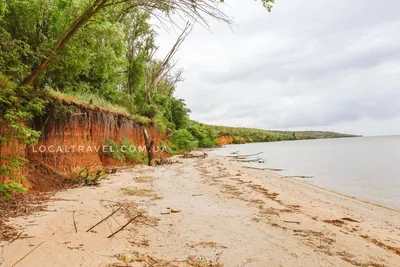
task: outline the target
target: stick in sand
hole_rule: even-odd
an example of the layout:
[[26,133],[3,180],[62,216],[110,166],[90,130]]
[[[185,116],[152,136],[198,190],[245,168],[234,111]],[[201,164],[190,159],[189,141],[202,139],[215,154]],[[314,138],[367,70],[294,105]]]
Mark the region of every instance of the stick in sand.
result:
[[30,251],[24,256],[11,266],[12,267],[16,266],[16,265],[24,259],[30,254],[34,251],[45,242],[43,241]]
[[107,238],[111,238],[112,237],[121,231],[133,221],[139,217],[143,216],[140,214],[131,219],[124,225],[118,229],[118,230],[107,237]]
[[73,214],[73,221],[76,234],[78,232],[77,227],[77,226],[75,219],[75,214],[74,216],[75,212],[74,210],[72,216]]
[[112,216],[116,213],[122,208],[120,206],[118,209],[114,211],[109,215],[94,225],[85,232],[88,232],[103,222]]

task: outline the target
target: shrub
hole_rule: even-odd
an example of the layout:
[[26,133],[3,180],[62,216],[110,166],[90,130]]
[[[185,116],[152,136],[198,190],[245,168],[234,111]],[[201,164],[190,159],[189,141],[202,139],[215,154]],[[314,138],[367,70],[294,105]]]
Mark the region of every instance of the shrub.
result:
[[124,140],[121,144],[121,148],[124,147],[125,147],[124,151],[122,151],[122,153],[126,159],[127,160],[134,163],[139,164],[144,164],[148,163],[148,156],[146,152],[147,151],[142,151],[138,148],[133,145],[129,140]]
[[115,142],[114,140],[107,140],[106,139],[105,144],[108,148],[108,149],[105,153],[108,157],[112,158],[120,162],[129,161],[133,163],[139,164],[143,164],[148,162],[148,158],[147,153],[146,151],[142,151],[138,148],[133,145],[129,140],[125,140],[120,143]]
[[215,131],[212,129],[196,122],[191,122],[190,126],[188,127],[188,131],[196,138],[198,142],[198,146],[203,148],[212,147],[216,145],[217,145],[217,139],[216,141],[217,136]]
[[[44,112],[45,101],[41,99],[36,91],[29,87],[25,87],[17,86],[11,82],[7,77],[0,73],[0,123],[6,127],[1,134],[0,139],[0,148],[8,143],[13,142],[24,145],[32,145],[36,143],[40,136],[40,132],[28,126],[26,122],[31,120],[37,115],[42,115]],[[13,191],[24,191],[23,187],[20,183],[24,178],[19,171],[27,161],[19,156],[16,150],[14,156],[7,156],[0,154],[0,176],[8,178],[11,182],[6,184],[0,182],[0,191],[2,197],[9,197]]]
[[23,192],[27,190],[22,184],[14,182],[6,183],[1,183],[0,181],[0,197],[5,198],[9,198],[13,192]]
[[187,152],[197,148],[198,146],[198,141],[193,136],[190,132],[185,129],[181,129],[173,132],[171,139],[172,144],[171,146],[174,151],[181,152]]
[[116,160],[120,162],[122,162],[126,160],[125,155],[121,152],[120,145],[116,142],[113,140],[107,140],[106,139],[105,144],[108,148],[107,151],[104,152],[107,156]]

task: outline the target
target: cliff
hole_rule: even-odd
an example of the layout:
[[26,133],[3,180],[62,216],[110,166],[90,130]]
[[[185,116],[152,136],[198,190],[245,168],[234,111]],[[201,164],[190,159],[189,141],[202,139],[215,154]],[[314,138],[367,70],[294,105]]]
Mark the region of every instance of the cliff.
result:
[[[123,141],[131,143],[135,147],[143,149],[145,145],[144,132],[145,128],[154,143],[155,147],[166,138],[165,134],[158,131],[153,124],[144,125],[136,122],[127,115],[116,113],[91,105],[85,105],[61,99],[54,99],[46,106],[46,114],[36,118],[30,123],[33,128],[42,132],[39,141],[35,146],[20,145],[14,142],[10,142],[0,148],[0,154],[11,156],[18,155],[28,160],[31,165],[26,167],[24,171],[28,178],[28,187],[33,187],[40,182],[36,176],[40,175],[45,170],[54,174],[60,174],[64,176],[75,174],[84,168],[89,167],[92,171],[101,169],[108,165],[124,165],[128,162],[119,162],[109,157],[105,156],[103,146],[108,139],[118,143]],[[0,125],[0,134],[7,130],[6,125]],[[166,156],[163,152],[159,151],[157,156]]]
[[228,135],[222,135],[224,136],[219,136],[217,139],[218,144],[221,145],[233,144],[233,137]]

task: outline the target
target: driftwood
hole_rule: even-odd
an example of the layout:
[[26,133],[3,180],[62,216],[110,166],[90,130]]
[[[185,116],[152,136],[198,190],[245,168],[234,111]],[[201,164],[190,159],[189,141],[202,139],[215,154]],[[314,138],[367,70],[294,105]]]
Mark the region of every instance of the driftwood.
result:
[[283,171],[283,169],[275,168],[258,168],[254,167],[244,166],[244,168],[246,168],[258,170],[262,170],[277,171]]
[[209,155],[208,154],[203,152],[203,154],[198,154],[198,155],[190,153],[186,153],[181,156],[181,158],[205,158]]
[[300,222],[298,221],[282,221],[286,223],[300,224]]
[[114,167],[110,169],[104,169],[104,172],[108,174],[115,174],[117,172],[117,168],[115,167]]
[[230,161],[245,162],[258,162],[262,161],[263,164],[265,161],[265,160],[261,158],[256,158],[258,159],[251,159],[253,160],[245,159],[233,159]]
[[88,232],[93,229],[100,224],[115,214],[122,208],[120,206],[118,209],[114,211],[109,215],[101,220],[97,223],[88,229],[86,232]]
[[283,176],[280,178],[297,178],[306,179],[313,178],[313,176]]
[[172,159],[159,158],[155,160],[154,161],[154,165],[158,166],[161,165],[170,165],[178,163],[183,163],[179,161],[177,161],[179,160],[175,161],[170,160]]
[[132,222],[143,215],[140,214],[131,219],[124,225],[121,227],[116,231],[107,237],[107,238],[111,238],[112,237],[121,231]]
[[227,156],[225,157],[237,158],[237,159],[250,157],[251,156],[256,156],[261,154],[264,152],[258,152],[260,153],[245,155],[241,155]]
[[108,175],[107,173],[103,173],[103,171],[98,171],[94,177],[89,177],[91,176],[86,177],[84,181],[87,186],[95,186],[99,185],[100,180],[105,179]]
[[[90,171],[88,167],[86,167],[79,172],[78,177],[79,180],[84,182],[86,186],[95,186],[99,185],[100,180],[101,180],[107,177],[108,176],[107,172],[99,171],[98,170],[94,177],[90,176]],[[114,170],[112,170],[112,174],[113,172]],[[114,173],[116,172],[116,168],[115,171]]]

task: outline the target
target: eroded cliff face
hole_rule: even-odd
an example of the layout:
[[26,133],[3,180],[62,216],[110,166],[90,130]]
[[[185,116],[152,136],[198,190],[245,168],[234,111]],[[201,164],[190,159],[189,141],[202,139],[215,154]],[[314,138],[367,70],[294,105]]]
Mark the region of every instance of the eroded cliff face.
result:
[[217,141],[219,145],[222,145],[233,144],[233,137],[231,136],[221,136],[217,138]]
[[[63,100],[54,100],[48,107],[45,115],[35,119],[32,123],[33,128],[41,131],[41,136],[39,142],[34,146],[24,146],[13,143],[9,143],[2,147],[0,151],[3,155],[11,156],[16,155],[22,156],[32,163],[36,163],[55,172],[65,175],[75,174],[84,168],[88,167],[92,170],[97,170],[106,165],[123,165],[128,163],[117,161],[105,156],[103,146],[106,140],[112,140],[118,143],[126,140],[136,147],[145,147],[144,129],[154,142],[154,146],[157,147],[161,141],[166,139],[165,133],[158,132],[154,125],[142,125],[134,121],[127,115],[115,113],[96,107],[83,105]],[[6,127],[3,124],[0,128],[0,133],[5,131]],[[157,156],[165,156],[165,153],[159,152]],[[31,170],[24,170],[28,172]]]
[[[112,140],[118,143],[124,141],[128,141],[136,147],[145,148],[144,130],[145,129],[157,148],[159,142],[165,139],[165,134],[158,132],[154,125],[142,125],[134,121],[129,117],[123,114],[114,113],[104,109],[76,104],[62,100],[61,99],[59,105],[52,106],[47,118],[38,118],[34,123],[34,127],[38,130],[42,129],[41,137],[38,144],[28,149],[28,159],[40,162],[60,173],[66,174],[77,171],[85,167],[98,168],[104,165],[116,165],[123,164],[104,156],[104,151],[103,147],[106,140]],[[58,110],[61,106],[62,110]]]

